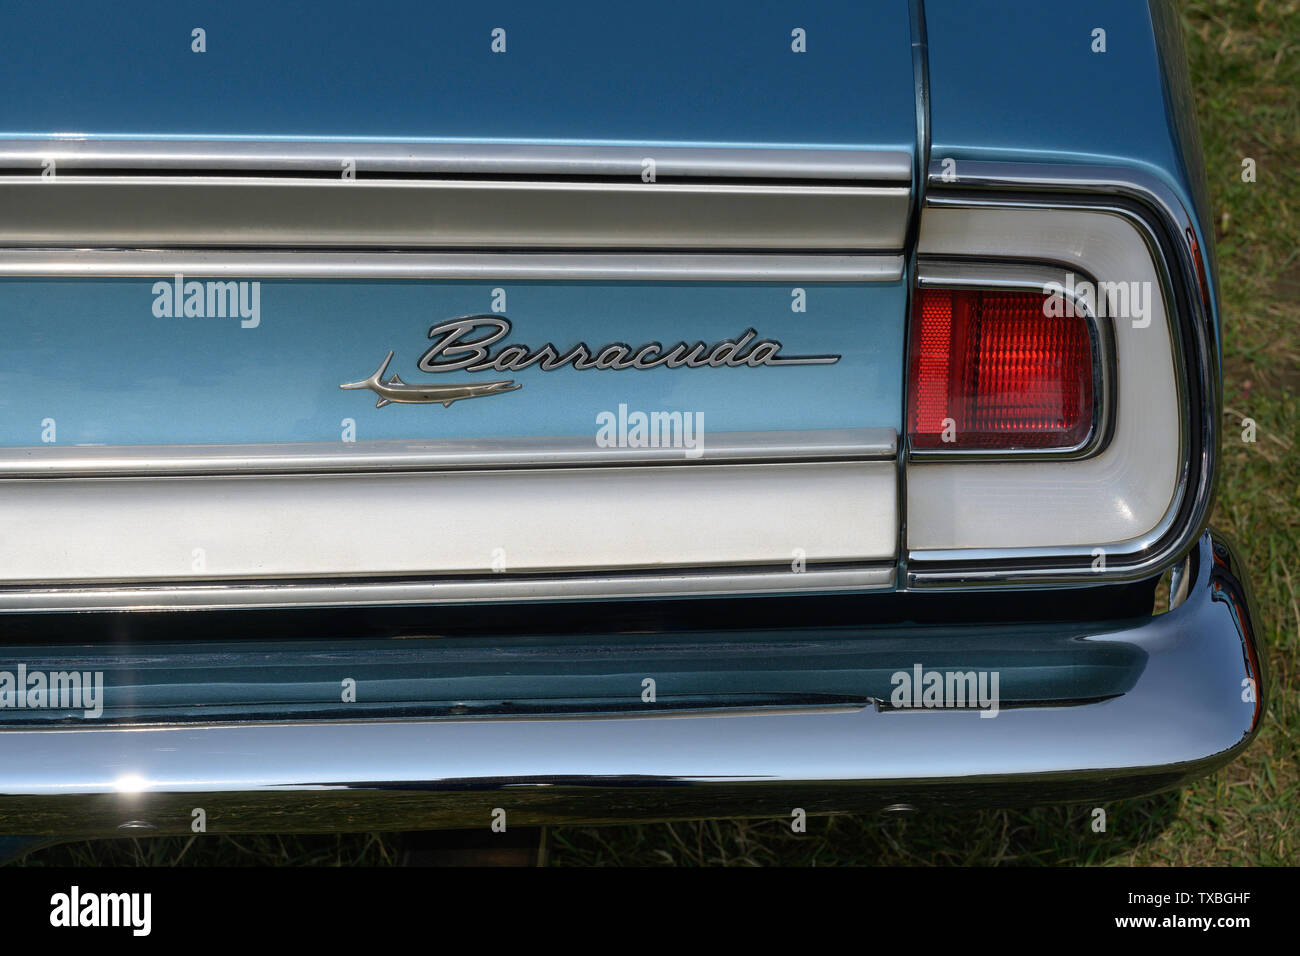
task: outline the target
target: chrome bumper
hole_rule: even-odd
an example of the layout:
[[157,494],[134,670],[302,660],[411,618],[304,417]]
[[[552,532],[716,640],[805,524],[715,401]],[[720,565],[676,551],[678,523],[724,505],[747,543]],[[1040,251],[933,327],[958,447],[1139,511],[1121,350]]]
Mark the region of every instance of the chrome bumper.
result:
[[[505,809],[509,825],[735,816],[787,816],[798,806],[810,813],[871,810],[889,806],[1014,805],[1118,798],[1171,787],[1228,762],[1251,741],[1263,716],[1265,691],[1250,584],[1228,543],[1207,532],[1191,556],[1188,597],[1168,614],[1116,626],[1054,624],[1075,647],[1103,640],[1139,662],[1122,692],[1088,701],[1009,707],[990,720],[973,711],[898,711],[873,706],[583,717],[254,722],[208,725],[0,730],[0,833],[94,835],[191,832],[195,809],[204,810],[208,832],[276,832],[489,826],[494,808]],[[923,661],[928,629],[916,628],[916,654]],[[1251,681],[1258,689],[1252,702],[1242,689]]]

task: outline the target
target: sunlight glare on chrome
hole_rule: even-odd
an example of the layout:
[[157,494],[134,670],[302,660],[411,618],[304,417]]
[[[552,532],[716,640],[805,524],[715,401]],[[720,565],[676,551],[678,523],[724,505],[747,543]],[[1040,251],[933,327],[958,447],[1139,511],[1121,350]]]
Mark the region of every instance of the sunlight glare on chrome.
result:
[[120,793],[129,794],[140,793],[150,788],[151,783],[142,776],[138,774],[131,773],[120,776],[115,780],[113,785],[115,790]]

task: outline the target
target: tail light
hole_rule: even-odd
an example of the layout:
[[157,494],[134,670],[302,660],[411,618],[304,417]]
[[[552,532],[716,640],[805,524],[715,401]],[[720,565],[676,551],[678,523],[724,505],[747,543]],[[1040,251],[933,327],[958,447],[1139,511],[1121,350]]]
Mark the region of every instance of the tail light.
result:
[[970,451],[1067,450],[1083,447],[1092,432],[1096,402],[1093,345],[1089,318],[1073,310],[1071,302],[1036,291],[922,288],[914,295],[908,393],[908,428],[913,449]]
[[1179,525],[1198,446],[1193,426],[1199,400],[1182,345],[1178,284],[1164,268],[1183,259],[1157,254],[1149,225],[1138,215],[1045,200],[1017,206],[1003,200],[940,198],[937,189],[934,204],[926,209],[918,240],[905,407],[907,580],[910,587],[962,588],[1007,583],[1077,583],[1153,577],[1187,551],[1198,528]]

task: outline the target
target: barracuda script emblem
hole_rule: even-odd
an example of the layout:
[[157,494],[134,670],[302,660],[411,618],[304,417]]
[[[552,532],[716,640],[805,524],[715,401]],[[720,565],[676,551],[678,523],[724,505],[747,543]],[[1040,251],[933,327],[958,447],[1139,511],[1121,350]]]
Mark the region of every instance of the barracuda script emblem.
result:
[[[513,324],[503,315],[482,314],[460,317],[431,327],[427,336],[434,341],[417,363],[422,372],[439,373],[453,371],[511,373],[535,366],[546,372],[569,366],[576,370],[613,370],[665,368],[750,367],[835,364],[840,355],[782,356],[779,341],[758,338],[757,330],[748,328],[738,337],[709,344],[699,341],[689,344],[682,340],[667,347],[656,341],[634,347],[618,342],[593,347],[581,342],[562,352],[550,342],[534,349],[526,345],[513,344],[492,348],[510,333]],[[395,374],[385,382],[383,378],[395,352],[390,350],[376,371],[366,379],[338,386],[343,389],[368,389],[378,396],[376,408],[392,403],[409,404],[437,403],[447,407],[459,400],[502,394],[522,387],[510,379],[448,385],[408,384]]]

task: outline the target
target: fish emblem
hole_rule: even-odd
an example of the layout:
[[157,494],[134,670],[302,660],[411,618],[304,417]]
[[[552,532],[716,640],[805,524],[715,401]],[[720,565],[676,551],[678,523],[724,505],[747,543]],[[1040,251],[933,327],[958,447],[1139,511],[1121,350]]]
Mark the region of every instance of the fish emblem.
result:
[[395,372],[386,382],[383,378],[395,353],[391,349],[375,372],[362,381],[340,384],[340,389],[369,389],[377,395],[376,407],[380,408],[392,403],[407,404],[424,404],[437,403],[449,408],[456,401],[503,393],[520,388],[513,380],[500,380],[474,383],[445,385],[422,385],[406,384]]

